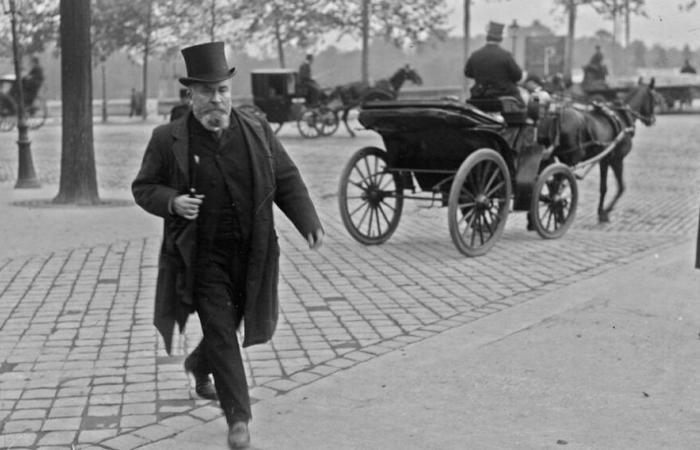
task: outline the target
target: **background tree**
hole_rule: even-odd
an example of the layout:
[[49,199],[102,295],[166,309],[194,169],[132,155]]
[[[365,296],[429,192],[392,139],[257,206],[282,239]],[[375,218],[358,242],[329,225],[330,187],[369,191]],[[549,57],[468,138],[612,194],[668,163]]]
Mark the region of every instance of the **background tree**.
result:
[[[50,48],[56,43],[59,24],[59,0],[26,0],[17,2],[17,36],[21,54],[28,55],[43,52],[46,48]],[[2,21],[0,28],[0,55],[10,57],[12,52],[12,39],[9,24]]]
[[60,0],[60,26],[62,113],[62,143],[59,191],[53,203],[69,203],[93,205],[99,203],[94,154],[92,119],[92,93],[90,15],[90,0]]
[[271,0],[263,2],[242,2],[240,8],[233,11],[241,16],[246,24],[243,31],[246,38],[255,42],[263,48],[274,48],[279,60],[280,67],[286,67],[285,45],[294,46],[300,48],[310,48],[317,44],[325,34],[338,25],[337,14],[339,7],[338,3],[343,3],[324,0]]
[[[174,48],[179,47],[183,30],[189,29],[185,25],[181,29],[181,24],[187,24],[189,19],[187,13],[191,10],[178,7],[178,0],[146,0],[135,2],[131,0],[109,0],[114,2],[121,15],[116,23],[122,27],[126,40],[123,47],[127,52],[130,58],[142,66],[142,97],[145,102],[148,97],[148,73],[149,59],[156,55],[165,55],[172,52]],[[147,119],[147,108],[143,104],[142,115],[143,119]]]
[[[354,38],[368,41],[373,37],[382,37],[400,48],[415,46],[432,38],[444,40],[448,33],[447,22],[448,13],[445,0],[348,0],[340,3],[336,12],[341,34]],[[363,48],[362,66],[361,71],[364,78],[369,72],[369,59],[366,53],[369,49]],[[363,16],[363,6],[368,9],[369,15]],[[368,17],[368,25],[363,25],[363,17]]]
[[107,102],[106,61],[113,53],[117,52],[125,46],[129,40],[129,36],[126,30],[121,24],[125,3],[123,2],[111,0],[92,0],[91,19],[91,30],[92,60],[95,66],[100,63],[102,71],[102,118],[103,122],[107,121]]

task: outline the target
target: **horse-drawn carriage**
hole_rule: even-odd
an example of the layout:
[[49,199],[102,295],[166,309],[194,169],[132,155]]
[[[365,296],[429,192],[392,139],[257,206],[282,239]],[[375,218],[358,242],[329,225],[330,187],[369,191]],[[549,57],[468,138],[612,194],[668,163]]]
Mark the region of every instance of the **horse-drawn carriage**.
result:
[[[18,90],[14,75],[5,75],[0,78],[0,131],[9,131],[13,129],[17,122],[18,96],[17,94]],[[45,122],[48,115],[48,110],[46,100],[36,91],[29,93],[25,86],[24,96],[25,108],[24,106],[26,123],[29,129],[36,129],[42,126]]]
[[247,110],[257,114],[264,114],[269,122],[277,125],[275,132],[279,131],[286,122],[295,122],[301,135],[308,138],[332,135],[338,128],[339,123],[337,113],[324,102],[318,105],[308,105],[298,89],[298,73],[292,69],[266,69],[251,71],[251,82],[254,105],[246,104],[239,106],[239,109]]
[[[653,112],[653,104],[648,101],[650,88],[634,94],[633,104],[626,107],[624,114],[632,114],[632,126],[606,128],[607,118],[601,118],[601,138],[609,141],[604,145],[589,145],[583,158],[572,159],[564,143],[568,142],[567,135],[579,133],[578,129],[566,129],[564,122],[546,119],[542,131],[555,130],[555,135],[543,132],[545,139],[538,142],[538,109],[536,102],[525,110],[512,98],[463,103],[455,100],[403,101],[382,101],[364,104],[358,119],[362,125],[381,134],[386,149],[366,147],[357,151],[347,163],[341,175],[339,187],[339,204],[342,221],[353,238],[366,245],[380,244],[386,241],[397,228],[405,199],[427,200],[447,207],[449,232],[455,247],[467,257],[486,254],[503,232],[510,209],[528,212],[528,226],[544,238],[558,238],[568,230],[575,216],[578,200],[578,192],[575,172],[613,157],[632,133],[634,119]],[[570,117],[561,113],[560,119]]]

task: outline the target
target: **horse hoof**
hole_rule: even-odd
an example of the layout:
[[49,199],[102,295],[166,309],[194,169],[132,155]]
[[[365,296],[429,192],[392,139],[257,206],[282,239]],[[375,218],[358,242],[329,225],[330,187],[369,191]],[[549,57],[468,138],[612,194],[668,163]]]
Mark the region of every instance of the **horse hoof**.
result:
[[610,221],[608,216],[606,215],[600,215],[598,218],[598,222],[601,223],[607,223]]

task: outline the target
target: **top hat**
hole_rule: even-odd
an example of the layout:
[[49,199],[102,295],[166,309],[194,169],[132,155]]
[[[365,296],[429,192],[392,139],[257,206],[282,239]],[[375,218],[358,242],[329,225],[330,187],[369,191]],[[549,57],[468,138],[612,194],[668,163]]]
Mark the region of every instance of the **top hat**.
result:
[[489,22],[487,30],[487,34],[486,39],[489,41],[503,41],[503,34],[504,24],[499,23],[495,22]]
[[224,49],[224,42],[210,42],[185,48],[181,50],[185,62],[188,76],[179,78],[180,83],[186,86],[192,83],[214,83],[226,80],[234,76],[236,69],[228,67]]

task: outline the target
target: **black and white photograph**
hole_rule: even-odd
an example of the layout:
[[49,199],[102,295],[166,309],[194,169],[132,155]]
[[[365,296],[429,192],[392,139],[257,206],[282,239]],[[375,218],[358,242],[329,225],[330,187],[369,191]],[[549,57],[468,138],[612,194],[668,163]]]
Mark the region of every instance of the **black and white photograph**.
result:
[[700,1],[691,0],[0,0],[0,450],[563,450],[700,449]]

